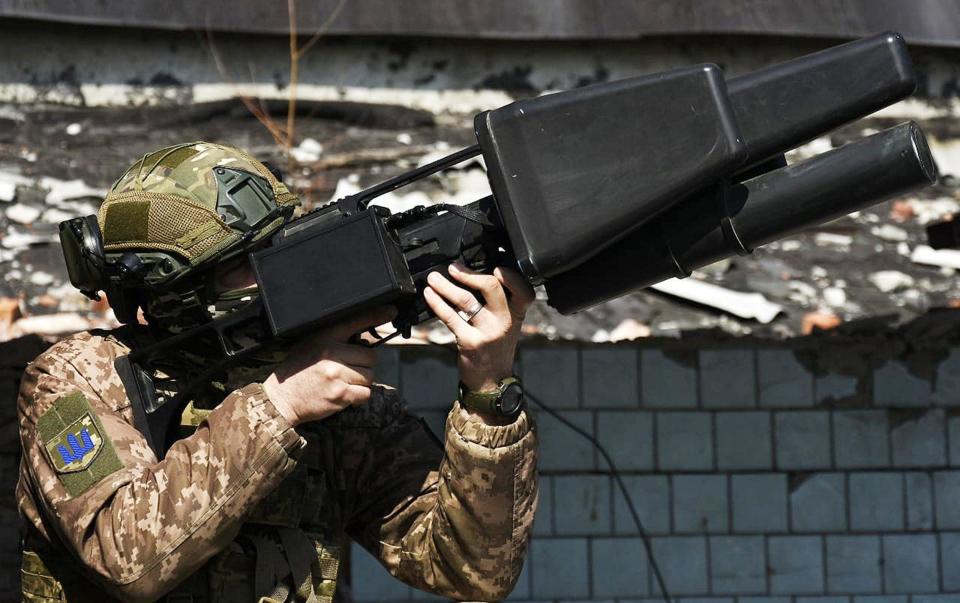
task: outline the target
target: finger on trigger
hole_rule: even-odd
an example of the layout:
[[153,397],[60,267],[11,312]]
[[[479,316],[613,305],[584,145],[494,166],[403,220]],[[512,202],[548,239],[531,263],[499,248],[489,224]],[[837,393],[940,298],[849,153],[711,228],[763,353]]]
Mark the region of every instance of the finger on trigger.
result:
[[335,344],[328,344],[329,351],[328,357],[354,365],[372,368],[377,364],[378,356],[376,349],[364,345],[341,343]]
[[393,318],[396,314],[396,310],[390,307],[381,307],[360,313],[350,317],[342,322],[333,325],[330,329],[331,336],[335,341],[344,342],[348,341],[352,336],[356,334],[377,326]]

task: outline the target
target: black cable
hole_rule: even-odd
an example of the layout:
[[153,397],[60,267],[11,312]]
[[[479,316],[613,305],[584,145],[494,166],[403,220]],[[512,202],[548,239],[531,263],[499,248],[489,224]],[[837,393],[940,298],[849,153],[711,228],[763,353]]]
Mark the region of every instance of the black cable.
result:
[[539,407],[573,431],[586,439],[594,446],[604,459],[610,469],[606,474],[611,475],[615,480],[623,495],[635,523],[648,556],[649,562],[664,601],[668,603],[672,603],[672,599],[667,591],[664,578],[653,554],[651,542],[620,473],[609,454],[596,438],[548,406],[524,388],[524,396]]
[[[673,603],[673,599],[669,594],[660,568],[654,557],[650,538],[644,526],[627,488],[624,483],[621,475],[610,455],[598,440],[592,435],[562,416],[537,397],[524,388],[524,396],[561,423],[590,442],[602,456],[609,467],[609,471],[604,473],[613,477],[623,495],[637,528],[648,557],[649,562],[662,598],[667,603]],[[441,344],[430,342],[431,345],[451,352],[449,347]]]

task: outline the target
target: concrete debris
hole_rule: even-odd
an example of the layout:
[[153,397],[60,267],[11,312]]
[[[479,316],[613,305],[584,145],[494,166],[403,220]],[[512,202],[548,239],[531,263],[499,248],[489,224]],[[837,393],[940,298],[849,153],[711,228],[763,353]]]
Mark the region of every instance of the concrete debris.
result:
[[[135,113],[105,109],[51,109],[32,106],[18,119],[32,126],[9,130],[8,157],[0,166],[0,298],[16,299],[27,317],[74,312],[82,316],[109,317],[107,306],[90,302],[69,285],[57,244],[56,224],[72,217],[95,213],[106,186],[146,150],[197,137],[242,141],[254,154],[282,167],[291,159],[297,162],[286,181],[303,197],[306,209],[351,194],[419,165],[427,164],[476,142],[469,119],[475,111],[503,105],[512,99],[481,99],[472,91],[464,91],[464,105],[424,126],[415,123],[386,127],[301,113],[296,126],[301,138],[289,158],[254,119],[237,120],[235,115],[189,118],[189,108],[137,109]],[[541,287],[523,330],[525,335],[564,339],[612,341],[646,336],[679,336],[690,329],[713,329],[735,334],[790,336],[807,329],[893,312],[908,320],[917,309],[960,303],[960,281],[953,254],[919,248],[926,242],[924,225],[960,211],[960,180],[947,177],[929,189],[842,217],[826,227],[802,230],[744,256],[736,256],[695,271],[695,280],[687,279],[681,287],[699,281],[734,295],[754,294],[767,315],[782,309],[765,323],[712,304],[725,298],[712,293],[696,304],[651,290],[635,292],[569,317],[550,309]],[[394,191],[375,202],[397,212],[418,205],[470,203],[490,193],[482,158],[477,156],[434,176]],[[873,116],[810,143],[789,154],[791,162],[823,152],[890,124]],[[421,341],[450,342],[451,334],[435,320],[415,332]],[[955,130],[915,117],[931,133],[947,143]],[[872,281],[889,270],[914,280],[899,279],[888,292]],[[765,314],[735,296],[732,310],[748,314]],[[98,145],[109,138],[115,143],[109,154],[99,153]],[[180,120],[158,129],[157,125],[172,113]],[[399,100],[382,98],[382,102],[402,104]],[[370,101],[353,95],[352,101]]]
[[787,294],[789,299],[805,306],[809,306],[816,300],[818,296],[816,288],[806,282],[800,281],[791,281],[787,283],[791,293]]
[[60,241],[58,235],[54,233],[46,234],[37,234],[12,231],[6,234],[0,238],[0,246],[10,249],[22,249],[34,245],[52,243]]
[[913,262],[920,264],[935,266],[954,269],[960,269],[960,250],[948,249],[943,249],[937,250],[925,245],[919,245],[913,251],[910,257]]
[[318,161],[323,151],[323,146],[316,140],[312,138],[304,138],[298,146],[290,149],[290,154],[293,159],[300,163],[310,163]]
[[902,272],[895,270],[886,270],[873,273],[867,279],[876,286],[881,292],[888,293],[908,288],[913,286],[915,281],[912,277]]
[[8,207],[4,213],[7,219],[22,224],[31,224],[37,220],[41,215],[43,210],[41,208],[21,203],[17,203]]
[[106,195],[107,189],[92,187],[87,185],[82,179],[66,180],[62,180],[50,177],[44,177],[39,180],[39,185],[49,191],[44,199],[46,203],[55,205],[71,199],[90,198],[90,197],[101,198]]
[[55,277],[49,273],[41,271],[36,271],[31,273],[28,279],[30,283],[40,286],[47,286],[53,284],[55,281]]
[[831,245],[841,247],[849,247],[853,241],[853,236],[833,233],[822,232],[815,235],[815,242],[819,245]]
[[31,178],[26,177],[19,174],[5,171],[0,171],[0,201],[6,202],[10,202],[14,200],[16,196],[16,187],[33,186],[35,181]]
[[725,288],[689,278],[685,279],[677,279],[673,278],[651,286],[655,290],[701,304],[716,308],[742,318],[754,319],[764,325],[770,322],[782,311],[782,306],[768,301],[762,294],[733,291]]
[[14,200],[16,195],[16,186],[14,183],[0,180],[0,201],[6,202],[10,202]]
[[908,232],[904,229],[891,224],[882,224],[884,225],[876,226],[871,228],[871,233],[875,236],[884,240],[895,242],[907,241],[910,238]]
[[608,341],[613,342],[632,340],[648,337],[652,334],[650,327],[631,318],[627,318],[609,332]]
[[833,144],[828,136],[824,136],[813,140],[806,144],[796,148],[787,154],[788,160],[792,162],[812,157],[823,153],[833,149]]
[[71,219],[75,217],[92,214],[95,211],[85,212],[81,211],[77,212],[71,212],[56,208],[52,208],[43,212],[41,220],[45,223],[50,224],[58,224],[63,221]]
[[847,301],[847,296],[845,290],[840,287],[829,287],[823,290],[823,298],[825,303],[834,308],[838,308],[839,309],[844,307]]
[[954,176],[960,176],[960,143],[956,140],[941,140],[935,136],[928,136],[930,150],[936,163],[941,176],[949,175]]
[[942,220],[960,211],[960,202],[947,197],[940,197],[935,199],[910,199],[908,202],[918,223],[923,225]]

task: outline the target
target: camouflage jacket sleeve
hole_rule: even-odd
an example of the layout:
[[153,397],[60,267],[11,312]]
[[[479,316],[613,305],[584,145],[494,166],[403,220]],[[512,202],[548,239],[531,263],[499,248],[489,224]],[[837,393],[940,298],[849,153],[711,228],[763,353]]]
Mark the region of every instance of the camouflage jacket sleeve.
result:
[[412,586],[458,600],[500,600],[512,591],[522,567],[538,495],[536,460],[537,437],[532,418],[525,410],[511,423],[500,426],[486,425],[455,403],[447,418],[445,440],[442,450],[423,422],[406,413],[386,425],[372,441],[358,471],[356,499],[349,527],[350,534],[385,565],[392,574]]
[[[159,463],[133,424],[128,401],[112,368],[113,352],[108,344],[82,346],[69,340],[54,347],[30,365],[24,375],[18,405],[25,474],[38,517],[32,519],[51,541],[60,543],[94,579],[123,600],[155,600],[198,569],[237,535],[245,511],[279,484],[296,463],[289,454],[302,446],[302,439],[280,415],[257,384],[232,392],[192,436],[177,441]],[[80,471],[65,474],[44,428],[52,413],[63,415],[65,400],[87,404],[88,423],[101,434],[105,449],[98,450],[92,465]]]

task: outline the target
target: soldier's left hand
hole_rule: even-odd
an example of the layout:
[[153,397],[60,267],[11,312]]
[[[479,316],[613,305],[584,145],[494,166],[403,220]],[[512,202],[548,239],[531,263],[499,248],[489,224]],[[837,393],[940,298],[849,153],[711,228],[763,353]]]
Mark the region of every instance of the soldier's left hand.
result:
[[[455,335],[458,347],[458,364],[461,381],[472,391],[488,391],[496,389],[499,381],[512,375],[515,354],[521,326],[527,309],[535,297],[534,290],[520,274],[510,269],[496,268],[492,275],[474,272],[457,263],[450,265],[448,272],[452,280],[437,272],[430,273],[424,295],[426,302],[436,315]],[[480,301],[469,291],[459,286],[454,281],[480,293],[484,298]]]

